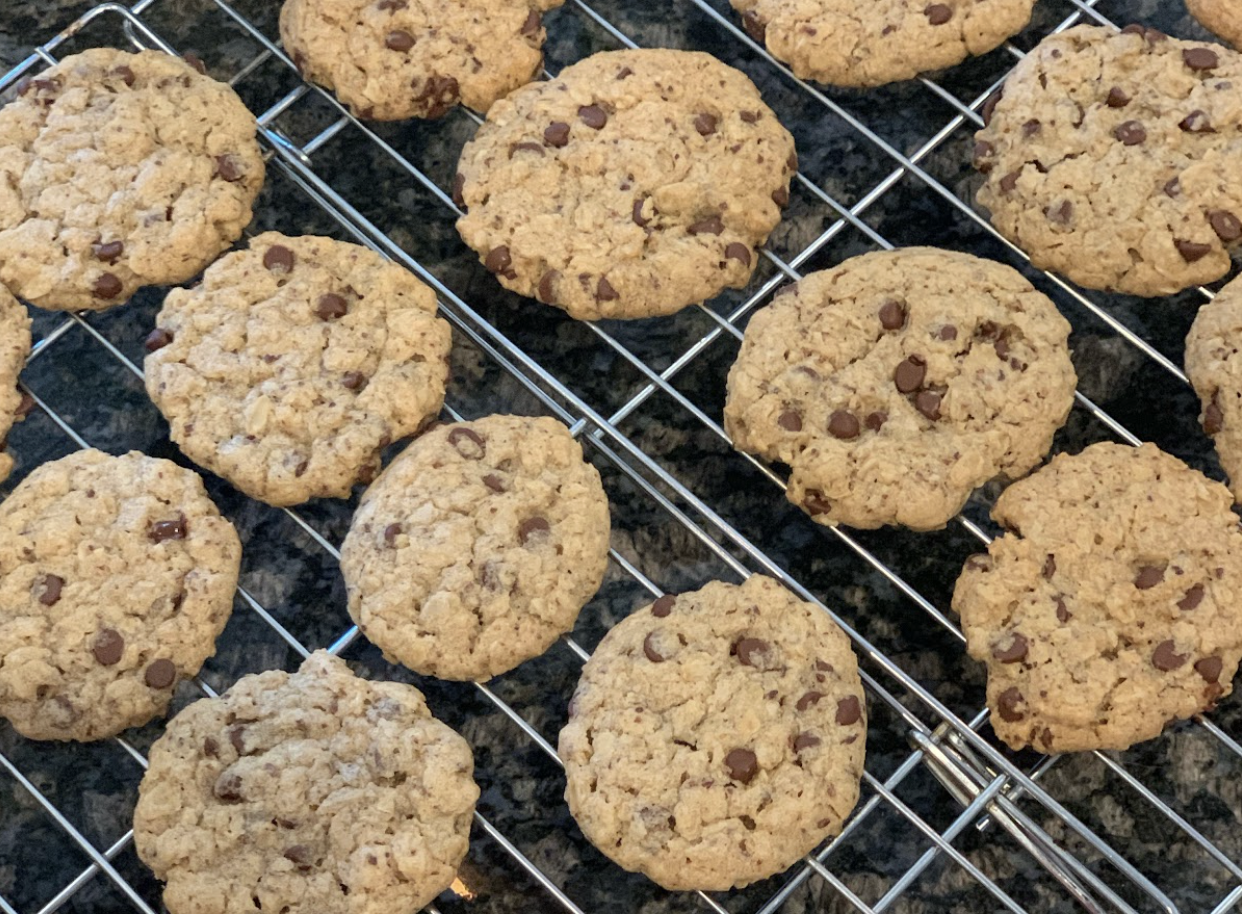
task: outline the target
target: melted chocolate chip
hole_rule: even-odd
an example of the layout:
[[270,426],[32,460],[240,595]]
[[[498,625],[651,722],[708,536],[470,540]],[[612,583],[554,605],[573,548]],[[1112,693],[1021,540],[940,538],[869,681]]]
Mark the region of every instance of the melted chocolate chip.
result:
[[836,724],[843,726],[849,726],[855,724],[861,719],[862,713],[861,703],[857,697],[852,695],[839,700],[835,717]]
[[581,106],[578,110],[579,119],[589,128],[597,130],[601,130],[608,122],[608,116],[602,107],[595,105]]
[[1107,106],[1114,109],[1126,107],[1131,102],[1131,97],[1119,87],[1114,87],[1110,89],[1106,102]]
[[738,242],[734,242],[727,245],[725,251],[726,258],[735,260],[741,263],[744,267],[749,267],[751,263],[751,254],[750,250],[745,244]]
[[1141,590],[1146,590],[1154,587],[1163,582],[1165,571],[1164,567],[1148,565],[1140,568],[1134,580],[1135,587]]
[[867,415],[864,421],[865,427],[872,431],[878,432],[888,420],[888,414],[883,411],[876,411]]
[[740,663],[747,666],[760,666],[762,662],[761,655],[766,655],[771,649],[771,645],[762,639],[752,638],[742,638],[733,645],[733,652]]
[[1189,656],[1176,653],[1174,640],[1166,640],[1157,645],[1152,656],[1152,663],[1159,671],[1166,672],[1176,670],[1186,663]]
[[929,23],[933,26],[939,26],[947,23],[953,18],[953,8],[947,5],[938,3],[930,5],[924,8],[924,13],[927,17]]
[[233,774],[224,774],[217,781],[214,787],[213,792],[216,798],[224,802],[231,803],[238,802],[243,799],[242,790],[242,782],[240,776]]
[[320,319],[326,321],[337,320],[345,316],[349,310],[347,300],[342,296],[335,293],[327,293],[320,296],[317,301],[315,312]]
[[1212,251],[1212,245],[1205,243],[1199,243],[1181,239],[1175,239],[1174,243],[1178,252],[1187,263],[1193,263],[1200,260]]
[[532,9],[520,30],[520,34],[527,37],[535,36],[538,32],[542,25],[542,19],[540,13]]
[[881,305],[878,314],[882,327],[888,331],[898,330],[905,325],[907,317],[906,308],[900,303],[893,300],[888,300]]
[[1147,133],[1141,122],[1134,120],[1124,122],[1113,130],[1115,138],[1127,146],[1135,146],[1144,143],[1147,138]]
[[540,542],[546,539],[550,531],[550,525],[546,518],[538,515],[521,522],[518,529],[518,535],[521,543],[525,545],[532,541]]
[[726,755],[724,763],[730,777],[743,784],[748,784],[754,777],[758,770],[757,757],[753,751],[743,748],[735,748]]
[[347,389],[353,391],[358,391],[363,389],[367,386],[368,380],[365,374],[355,371],[345,372],[342,378],[342,385]]
[[621,296],[611,284],[606,277],[601,276],[597,284],[596,295],[596,300],[600,302],[609,302],[618,300]]
[[460,425],[453,428],[447,436],[447,442],[464,458],[474,460],[482,459],[486,452],[485,440],[469,427]]
[[640,227],[644,227],[649,224],[651,220],[643,216],[643,209],[648,198],[637,198],[634,202],[632,210],[632,221]]
[[465,177],[462,173],[456,173],[452,187],[451,196],[454,203],[459,209],[465,209],[464,193]]
[[653,663],[663,663],[667,658],[658,652],[654,644],[653,639],[656,633],[652,632],[645,637],[643,644],[643,651],[646,658]]
[[1179,127],[1182,131],[1195,134],[1204,134],[1215,133],[1209,115],[1201,109],[1195,109],[1179,122]]
[[860,434],[860,426],[857,417],[851,412],[844,410],[836,410],[829,416],[828,431],[833,437],[843,440],[852,440]]
[[37,598],[40,604],[50,607],[59,602],[64,584],[64,579],[57,575],[48,573],[41,576],[36,583]]
[[939,392],[923,390],[915,396],[915,407],[923,416],[932,421],[938,421],[941,417],[941,410],[942,396]]
[[298,844],[286,848],[283,853],[283,857],[293,863],[299,870],[306,871],[312,869],[313,858],[311,850],[305,845]]
[[241,180],[245,176],[235,155],[214,156],[214,175],[227,182],[233,183]]
[[1055,600],[1057,620],[1063,624],[1072,619],[1072,614],[1068,609],[1063,596],[1057,596]]
[[554,304],[555,285],[561,274],[557,271],[546,271],[541,278],[538,285],[537,294],[538,300],[546,304]]
[[1204,409],[1203,426],[1205,432],[1210,435],[1216,435],[1223,429],[1224,423],[1223,411],[1217,401],[1218,392]]
[[263,266],[270,271],[287,273],[292,271],[295,261],[295,255],[290,249],[281,245],[273,245],[263,255]]
[[399,523],[392,523],[385,528],[383,534],[383,538],[386,546],[391,547],[395,545],[396,538],[403,532],[403,526]]
[[718,120],[715,116],[707,113],[701,113],[696,116],[694,123],[697,132],[701,135],[705,137],[715,134],[717,130]]
[[796,710],[800,711],[804,711],[815,704],[824,697],[823,693],[818,692],[813,690],[809,690],[798,699],[795,705]]
[[144,672],[144,681],[147,686],[154,689],[166,689],[173,685],[176,680],[177,671],[175,665],[168,659],[160,658],[151,663]]
[[1011,687],[999,694],[997,702],[997,710],[1002,720],[1010,723],[1021,721],[1025,715],[1017,708],[1025,701],[1024,697],[1016,687]]
[[120,279],[113,274],[105,272],[95,279],[92,289],[93,295],[98,298],[107,299],[119,297],[123,290],[123,285]]
[[1045,580],[1051,580],[1056,572],[1057,567],[1054,554],[1047,554],[1042,569],[1042,575]]
[[100,631],[93,642],[91,650],[97,662],[104,666],[112,666],[119,662],[124,652],[125,640],[118,632],[109,628]]
[[544,130],[544,140],[550,146],[557,148],[562,148],[568,144],[570,135],[570,125],[564,122],[553,122]]
[[488,489],[496,493],[503,493],[507,491],[503,480],[498,476],[494,474],[488,474],[483,477],[483,482]]
[[121,256],[124,251],[124,243],[121,241],[112,241],[107,243],[99,242],[92,244],[92,253],[96,260],[110,264],[115,263]]
[[148,538],[153,543],[159,543],[171,540],[180,540],[185,539],[187,532],[187,524],[184,515],[180,515],[176,520],[153,521],[148,530]]
[[1010,645],[1003,647],[998,644],[992,646],[992,654],[995,659],[1005,664],[1012,664],[1026,659],[1029,651],[1029,643],[1027,638],[1020,633],[1014,631]]
[[1227,243],[1235,241],[1242,237],[1242,222],[1232,213],[1222,210],[1215,210],[1207,214],[1209,222],[1216,234],[1222,241]]
[[1201,603],[1205,595],[1205,587],[1201,584],[1196,584],[1186,591],[1185,595],[1177,604],[1179,609],[1183,611],[1191,611],[1197,608]]
[[688,226],[687,231],[690,235],[695,236],[702,234],[721,235],[724,230],[724,225],[719,216],[714,216],[709,218],[695,222]]
[[167,346],[173,342],[174,336],[172,332],[162,328],[156,328],[144,339],[144,348],[149,353],[155,352]]
[[651,607],[652,614],[657,617],[662,618],[667,617],[671,612],[675,604],[675,598],[671,595],[665,594],[654,601]]
[[129,67],[125,65],[119,65],[111,70],[109,75],[114,76],[121,79],[127,87],[132,87],[136,80],[136,76],[133,70]]
[[808,732],[802,732],[795,737],[792,745],[793,749],[796,753],[800,753],[806,750],[821,745],[820,738]]
[[1223,666],[1222,658],[1215,656],[1203,658],[1195,662],[1194,669],[1206,682],[1215,683],[1219,681]]

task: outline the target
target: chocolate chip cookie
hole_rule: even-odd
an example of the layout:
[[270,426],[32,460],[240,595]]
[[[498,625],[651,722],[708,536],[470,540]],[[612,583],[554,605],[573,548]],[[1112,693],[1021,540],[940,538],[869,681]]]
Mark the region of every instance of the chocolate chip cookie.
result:
[[470,747],[458,734],[431,716],[419,691],[409,685],[361,680],[341,661],[319,650],[293,675],[276,670],[243,677],[220,698],[195,702],[176,716],[150,752],[150,766],[142,781],[133,823],[137,854],[167,883],[163,897],[170,914],[233,914],[242,910],[291,914],[402,914],[419,910],[450,884],[467,850],[470,822],[478,795]]
[[264,179],[264,164],[256,138],[256,121],[231,88],[204,75],[180,59],[155,51],[132,53],[100,48],[77,54],[18,85],[15,98],[0,111],[0,278],[19,298],[52,310],[106,309],[122,303],[142,286],[175,284],[190,279],[241,235]]
[[1185,354],[1185,369],[1202,402],[1201,422],[1204,429],[1214,440],[1221,464],[1227,474],[1236,499],[1242,499],[1242,360],[1237,352],[1242,342],[1242,280],[1235,280],[1222,289],[1213,300],[1199,310],[1186,341]]
[[567,773],[566,800],[587,839],[624,869],[641,872],[668,890],[724,890],[745,885],[783,871],[840,829],[857,801],[866,743],[865,699],[850,642],[824,611],[799,600],[771,578],[754,576],[741,586],[713,582],[697,592],[663,597],[624,620],[608,633],[584,668],[558,748]]
[[1206,710],[1230,692],[1242,652],[1242,537],[1227,489],[1149,444],[1136,448],[1104,442],[1073,456],[1058,455],[1049,466],[1009,488],[998,500],[992,516],[1009,531],[991,544],[987,554],[969,558],[955,588],[953,607],[959,612],[971,656],[987,664],[992,725],[998,736],[1014,749],[1030,746],[1047,753],[1097,749],[1121,749],[1158,735],[1167,723]]
[[541,13],[561,5],[564,0],[454,0],[448,3],[431,0],[287,0],[281,10],[280,29],[284,45],[305,77],[331,90],[360,118],[388,121],[416,117],[437,119],[459,103],[483,113],[497,100],[534,78],[542,66],[542,47],[546,36]]
[[558,78],[524,87],[496,105],[462,155],[453,195],[467,213],[457,222],[461,235],[505,288],[561,308],[579,319],[635,318],[667,314],[747,284],[759,259],[758,249],[779,222],[797,164],[793,141],[745,75],[706,54],[673,50],[634,50],[599,53],[563,70]]
[[380,467],[380,451],[393,441],[412,434],[439,412],[444,398],[452,333],[447,323],[436,316],[436,295],[409,272],[368,249],[322,237],[265,233],[252,240],[249,250],[229,254],[210,267],[197,287],[171,292],[146,343],[146,387],[170,424],[172,438],[191,459],[228,480],[248,495],[274,505],[294,505],[315,497],[348,497],[355,482],[372,480]]
[[0,506],[0,712],[20,733],[33,739],[88,741],[107,737],[165,713],[179,678],[195,675],[215,649],[215,640],[231,614],[242,550],[235,530],[206,495],[198,476],[171,463],[132,452],[119,458],[86,449],[35,469]]
[[1000,232],[1027,252],[1036,266],[1060,272],[1081,286],[1145,296],[1165,295],[1222,277],[1230,270],[1230,254],[1242,239],[1242,182],[1233,179],[1242,169],[1242,55],[1213,44],[1174,40],[1154,30],[1132,25],[1120,33],[1085,25],[1047,38],[1013,70],[998,101],[985,107],[985,128],[976,135],[975,164],[987,177],[977,197]]
[[765,43],[772,55],[789,64],[798,77],[841,86],[875,86],[910,78],[927,71],[953,66],[970,56],[986,53],[1026,27],[1036,0],[947,0],[931,3],[908,0],[731,0],[732,6],[742,14],[743,25],[756,42]]
[[1186,0],[1186,6],[1201,24],[1235,46],[1242,46],[1242,10],[1236,0]]
[[17,388],[17,380],[31,349],[31,320],[26,310],[4,287],[0,285],[0,482],[7,478],[13,468],[13,460],[4,450],[6,437],[13,424],[24,419],[34,405],[33,401]]
[[582,607],[598,590],[607,564],[610,529],[609,507],[597,470],[583,459],[582,449],[563,425],[549,418],[491,416],[479,420],[436,427],[413,442],[365,493],[342,548],[341,565],[349,595],[348,611],[366,637],[382,649],[385,656],[423,674],[456,680],[486,680],[546,651],[559,636],[572,628]]
[[1070,328],[1051,302],[1011,268],[973,256],[925,247],[857,256],[830,270],[808,275],[751,320],[738,358],[729,375],[724,425],[738,448],[791,466],[787,497],[822,524],[871,528],[893,523],[919,530],[937,529],[952,519],[975,488],[999,474],[1016,479],[1043,459],[1072,405],[1076,379],[1066,343]]

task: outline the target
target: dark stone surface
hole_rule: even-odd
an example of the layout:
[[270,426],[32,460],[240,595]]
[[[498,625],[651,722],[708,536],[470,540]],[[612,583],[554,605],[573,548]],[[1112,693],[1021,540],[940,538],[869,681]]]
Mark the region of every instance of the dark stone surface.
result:
[[[615,549],[663,590],[679,591],[762,567],[685,497],[702,500],[951,711],[972,719],[984,703],[982,670],[966,658],[948,610],[953,580],[977,542],[960,524],[937,533],[844,532],[944,616],[938,619],[835,533],[816,526],[786,503],[773,482],[686,409],[687,403],[718,423],[737,340],[696,308],[667,319],[599,326],[615,343],[553,310],[503,293],[454,235],[451,211],[356,128],[348,127],[316,151],[313,170],[456,296],[594,410],[610,417],[645,387],[647,378],[618,348],[661,372],[711,333],[716,335],[671,381],[679,398],[661,391],[618,420],[618,427],[685,491],[675,491],[632,457],[615,464],[616,441],[588,442],[612,499]],[[943,195],[908,174],[862,215],[868,225],[896,244],[936,244],[1018,262],[957,201],[971,201],[978,180],[968,165],[972,130],[958,126],[924,158],[919,152],[958,112],[918,81],[864,92],[825,90],[821,101],[789,80],[695,1],[598,0],[591,7],[640,44],[705,49],[748,72],[798,139],[803,173],[838,201],[852,207],[892,173],[895,161],[842,117],[851,115],[942,183]],[[583,911],[681,912],[708,909],[695,894],[670,895],[610,864],[582,838],[562,799],[563,779],[545,749],[554,745],[581,662],[565,643],[482,689],[420,678],[387,664],[361,640],[343,654],[363,674],[413,682],[474,747],[483,816]],[[29,387],[90,444],[115,452],[135,448],[182,461],[135,375],[102,345],[100,337],[136,363],[162,297],[152,290],[122,308],[70,327],[24,374]],[[1042,780],[1049,791],[1188,912],[1209,911],[1240,881],[1131,788],[1100,756],[1060,758]],[[1189,389],[1044,276],[1032,276],[1072,321],[1081,391],[1134,433],[1220,476]],[[294,638],[311,647],[326,647],[349,628],[335,558],[289,515],[247,500],[214,478],[208,488],[244,537],[243,585]],[[1183,722],[1159,739],[1107,759],[1137,777],[1234,861],[1242,863],[1242,761],[1200,726]],[[0,722],[0,751],[97,848],[124,837],[142,769],[119,744],[65,745],[29,743]],[[90,861],[12,775],[0,770],[0,897],[24,914],[41,909]],[[826,869],[866,903],[875,904],[931,845],[897,808],[882,800],[825,859]],[[152,0],[142,18],[180,52],[195,51],[218,78],[233,78],[261,47],[212,0]],[[458,316],[450,406],[464,414],[549,411],[471,332],[481,325],[450,300]],[[441,898],[443,912],[559,910],[556,901],[496,838],[478,826],[462,878],[477,899]],[[1075,911],[1069,896],[1002,830],[967,827],[953,845],[1029,911]],[[769,248],[805,271],[829,266],[875,245],[857,228],[832,229],[839,213],[802,186]],[[908,714],[934,727],[938,715],[881,661],[869,656],[863,666],[885,692],[871,690],[867,772],[883,782],[908,758]],[[298,655],[239,597],[233,618],[202,678],[218,690],[252,670],[296,666]],[[439,122],[380,125],[374,131],[443,190],[450,184],[458,151],[476,125],[459,110]],[[1154,302],[1090,293],[1085,296],[1177,365],[1198,298],[1196,292]],[[6,0],[0,7],[0,65],[10,67],[92,5],[72,0]],[[964,869],[941,855],[889,909],[902,912],[980,912],[1002,908]],[[766,911],[793,878],[782,912],[845,911],[851,906],[828,882],[798,866],[785,876],[714,900],[732,913]],[[253,228],[350,236],[280,169],[272,167]],[[641,584],[614,563],[599,596],[585,609],[573,638],[588,651],[616,621],[648,599]],[[573,3],[547,16],[549,70],[619,43]],[[0,494],[38,465],[78,445],[40,410],[9,437],[18,468]],[[1140,911],[1157,907],[1039,803],[1024,799],[1022,809]],[[894,790],[898,800],[936,830],[949,829],[961,808],[921,765]],[[1202,38],[1178,0],[1102,0],[1102,13]],[[972,103],[1014,60],[1003,49],[936,78],[955,97]],[[299,84],[280,62],[268,59],[238,82],[238,91],[258,114]],[[332,106],[314,93],[294,103],[273,126],[303,145],[337,118]],[[103,877],[92,879],[65,904],[73,912],[129,910],[124,892]],[[312,529],[334,545],[344,537],[353,503],[314,503],[299,512]],[[106,13],[57,53],[126,41],[119,13]],[[1081,407],[1057,439],[1057,449],[1073,452],[1111,432]],[[1013,44],[1023,50],[1077,9],[1067,0],[1042,0],[1034,25]],[[158,908],[158,885],[127,846],[113,864],[149,904]],[[235,0],[231,7],[273,38],[278,7],[274,0]],[[765,261],[751,287],[708,304],[723,316],[746,304],[775,272]],[[1233,696],[1212,719],[1235,739],[1242,737],[1242,702]],[[981,524],[1001,487],[992,483],[973,499],[966,514]],[[163,729],[158,721],[125,737],[143,752]],[[690,522],[684,526],[648,488],[651,480]],[[61,326],[63,315],[37,315],[40,338]],[[194,684],[181,685],[177,708],[201,696]],[[735,22],[724,0],[708,0],[727,23]],[[1040,759],[1024,753],[1015,762],[1028,769]],[[492,700],[512,707],[521,726]]]

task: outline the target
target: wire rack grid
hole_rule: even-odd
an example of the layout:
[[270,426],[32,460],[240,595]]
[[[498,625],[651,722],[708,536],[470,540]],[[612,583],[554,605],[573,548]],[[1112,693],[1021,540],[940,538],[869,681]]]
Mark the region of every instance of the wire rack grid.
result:
[[[437,710],[474,742],[484,794],[462,880],[440,909],[465,909],[491,898],[493,909],[782,911],[845,910],[1229,911],[1242,899],[1242,814],[1236,789],[1242,762],[1236,701],[1214,721],[1200,717],[1161,740],[1168,752],[1046,757],[1006,752],[989,737],[977,673],[961,663],[963,635],[942,608],[960,561],[990,538],[985,491],[938,541],[957,563],[920,564],[918,538],[820,528],[788,508],[761,522],[726,494],[739,480],[783,505],[781,473],[733,450],[718,421],[721,380],[750,314],[787,281],[859,251],[929,240],[930,226],[964,247],[1022,267],[1028,259],[974,211],[960,165],[983,103],[1022,52],[1045,34],[1086,21],[1113,26],[1107,0],[1047,0],[1029,33],[939,81],[923,79],[896,90],[891,111],[860,94],[832,93],[799,81],[743,32],[723,2],[685,0],[635,15],[633,3],[575,0],[549,18],[549,60],[565,64],[593,50],[654,44],[708,49],[748,71],[798,138],[803,161],[794,204],[750,287],[644,330],[616,324],[577,324],[504,298],[450,234],[456,210],[448,193],[456,151],[481,119],[463,110],[425,131],[359,124],[327,94],[302,83],[275,41],[274,4],[241,0],[144,0],[99,5],[0,78],[0,92],[79,46],[110,43],[198,54],[255,109],[272,168],[259,221],[287,229],[291,221],[369,245],[413,270],[435,289],[456,336],[450,419],[506,408],[552,414],[569,424],[605,477],[614,508],[614,545],[605,589],[559,648],[515,674],[472,687],[418,681]],[[732,895],[669,895],[606,864],[574,831],[563,808],[553,742],[578,670],[607,625],[654,595],[713,577],[742,578],[755,571],[774,575],[842,623],[861,656],[872,721],[862,801],[843,833],[784,875]],[[0,912],[158,909],[158,887],[135,860],[127,821],[155,724],[101,747],[43,747],[0,731]],[[339,610],[340,582],[330,584],[350,505],[280,511],[256,505],[209,480],[213,495],[252,545],[283,536],[290,548],[264,557],[293,563],[307,593],[282,594],[262,568],[245,568],[235,616],[216,659],[178,693],[178,704],[220,691],[246,671],[294,664],[314,647],[326,647],[369,675],[412,678],[382,663]],[[22,470],[75,446],[168,452],[164,430],[142,398],[138,341],[159,301],[140,298],[116,315],[41,315],[25,384],[39,411],[10,437]],[[1194,416],[1174,341],[1186,317],[1080,291],[1054,275],[1031,273],[1074,321],[1076,338]],[[1130,431],[1144,408],[1101,378],[1085,378],[1070,424],[1084,440],[1149,438],[1213,471],[1200,440],[1178,429]],[[94,370],[108,378],[100,400],[64,395],[65,384]],[[396,207],[376,202],[364,186],[382,173],[396,178]],[[104,813],[86,807],[66,771],[87,771],[87,795],[115,801]],[[692,557],[689,569],[669,568],[661,555],[673,543]],[[717,461],[720,483],[694,470],[704,458]],[[957,666],[936,676],[931,655],[944,654]],[[1212,294],[1203,288],[1168,306],[1182,308]],[[1198,769],[1160,774],[1190,755]],[[1159,866],[1166,846],[1178,855],[1178,867]]]

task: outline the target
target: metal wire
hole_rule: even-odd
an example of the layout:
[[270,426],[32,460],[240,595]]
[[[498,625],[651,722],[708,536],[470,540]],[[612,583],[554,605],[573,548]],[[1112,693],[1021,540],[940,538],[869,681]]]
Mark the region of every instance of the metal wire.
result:
[[[724,333],[740,339],[743,319],[847,227],[884,249],[893,245],[862,218],[900,180],[911,175],[991,234],[991,225],[920,165],[962,126],[982,123],[977,112],[988,92],[965,104],[929,79],[921,84],[958,112],[909,158],[816,88],[799,80],[706,0],[688,0],[721,27],[897,165],[849,208],[803,173],[796,176],[797,186],[837,214],[837,221],[787,261],[770,249],[761,253],[778,270],[728,316],[700,306],[714,326],[659,373],[601,326],[588,325],[601,342],[644,376],[645,387],[605,418],[397,245],[314,171],[313,156],[345,131],[357,131],[443,206],[455,211],[450,194],[321,90],[301,84],[256,117],[273,163],[351,236],[412,269],[434,288],[452,325],[582,438],[596,458],[613,466],[739,578],[758,570],[775,576],[837,619],[880,680],[864,669],[864,681],[876,709],[884,709],[909,732],[914,750],[883,783],[867,772],[868,795],[840,835],[810,857],[759,910],[771,914],[808,878],[816,878],[858,911],[884,911],[899,900],[937,858],[949,858],[1008,911],[1024,909],[952,843],[972,824],[981,829],[996,823],[1007,830],[1088,911],[1134,911],[1110,886],[1015,804],[1024,796],[1058,819],[1134,889],[1165,911],[1177,911],[1168,897],[1100,836],[1075,817],[1041,786],[1037,778],[1057,763],[1046,759],[1030,774],[1018,768],[977,732],[987,720],[986,708],[966,720],[958,716],[858,632],[851,628],[764,552],[619,431],[617,426],[657,392],[672,398],[683,411],[724,442],[728,440],[720,425],[670,384]],[[896,814],[931,845],[872,905],[860,898],[829,865],[833,852],[860,833],[864,823],[882,808]],[[0,764],[92,862],[40,910],[51,914],[101,872],[141,911],[151,908],[108,862],[133,840],[129,832],[103,852],[97,850],[2,752]],[[130,10],[115,2],[95,8],[0,78],[0,91],[40,65],[54,63],[54,50],[104,14],[118,16],[134,43],[176,53],[141,17],[161,0],[140,0]],[[1242,868],[1118,761],[1100,753],[1096,756],[1140,798],[1241,882],[1221,899],[1214,911],[1226,912],[1242,898]],[[962,811],[943,830],[934,829],[894,793],[909,776],[926,768],[962,803]],[[879,574],[891,586],[960,641],[960,629],[939,608],[844,530],[826,530]],[[1044,274],[1049,286],[1114,330],[1120,338],[1184,384],[1180,369],[1090,298],[1055,275]],[[299,148],[274,125],[306,97],[332,105],[340,116]],[[490,822],[476,814],[478,827],[564,910],[578,912],[577,904]],[[229,79],[239,85],[271,59],[293,67],[280,48],[225,0],[212,2],[262,48]],[[74,315],[46,335],[30,358],[38,357],[77,326],[136,376],[142,372],[84,318]],[[477,687],[542,753],[557,761],[551,742],[487,685]],[[243,602],[289,646],[304,657],[309,651],[250,594],[240,589]],[[631,38],[582,0],[571,0],[576,11],[622,45],[633,46]],[[1079,392],[1077,404],[1121,439],[1137,444],[1138,438]],[[614,549],[611,562],[651,596],[661,589]],[[35,394],[36,405],[78,446],[88,445],[72,425]],[[286,514],[330,557],[338,550],[295,510]],[[1070,0],[1075,9],[1058,30],[1088,17],[1106,23],[1091,0]],[[1210,721],[1199,719],[1202,730],[1240,759],[1242,747]],[[343,651],[358,635],[352,627],[332,642],[331,651]],[[748,457],[759,472],[778,487],[784,483],[771,469]],[[123,739],[116,741],[137,764],[145,766],[143,756]],[[985,543],[988,535],[964,517],[961,526]],[[570,637],[565,644],[581,661],[589,654]],[[727,911],[715,898],[699,894],[708,910]],[[996,235],[1017,261],[1028,259],[1020,250]],[[0,913],[14,909],[0,897]]]

